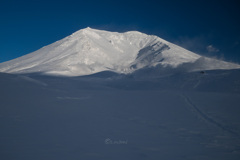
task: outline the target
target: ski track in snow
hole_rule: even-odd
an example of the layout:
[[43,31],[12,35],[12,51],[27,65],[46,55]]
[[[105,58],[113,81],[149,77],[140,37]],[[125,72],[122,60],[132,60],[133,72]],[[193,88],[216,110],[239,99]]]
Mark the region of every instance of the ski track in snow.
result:
[[188,105],[189,106],[191,107],[192,112],[193,112],[203,119],[204,120],[209,123],[216,126],[217,127],[239,138],[240,138],[240,137],[239,133],[229,128],[229,127],[222,124],[216,121],[216,120],[209,116],[198,108],[192,101],[189,97],[184,94],[180,95],[183,97],[185,101]]
[[90,99],[90,97],[85,96],[87,97],[69,97],[65,96],[67,97],[56,97],[57,99],[64,100],[83,100]]

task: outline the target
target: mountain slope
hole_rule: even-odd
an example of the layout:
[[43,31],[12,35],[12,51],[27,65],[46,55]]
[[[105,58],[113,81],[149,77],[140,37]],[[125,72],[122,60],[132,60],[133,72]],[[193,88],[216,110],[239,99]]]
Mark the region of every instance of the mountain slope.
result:
[[16,59],[6,62],[0,64],[0,72],[13,73],[40,73],[58,75],[74,76],[87,75],[107,70],[119,73],[130,73],[143,68],[159,66],[164,67],[177,68],[183,64],[188,71],[220,69],[227,69],[240,68],[240,65],[225,62],[200,56],[196,54],[171,43],[164,40],[156,36],[148,35],[139,32],[133,31],[122,33],[103,31],[89,28],[85,28],[76,32],[69,36],[61,40],[40,49],[34,52]]

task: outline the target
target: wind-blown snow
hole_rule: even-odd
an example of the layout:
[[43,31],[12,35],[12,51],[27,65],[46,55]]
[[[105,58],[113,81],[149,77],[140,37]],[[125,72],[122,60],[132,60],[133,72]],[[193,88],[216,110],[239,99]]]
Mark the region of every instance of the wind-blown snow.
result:
[[122,33],[103,31],[89,28],[85,28],[76,32],[69,36],[61,40],[40,49],[34,52],[16,59],[6,62],[0,64],[0,72],[13,73],[40,73],[56,75],[76,76],[87,75],[104,71],[110,71],[127,74],[143,68],[159,66],[174,68],[184,65],[188,67],[188,71],[220,69],[227,69],[240,68],[239,65],[218,60],[203,57],[180,47],[164,40],[156,36],[148,35],[135,31],[133,31]]

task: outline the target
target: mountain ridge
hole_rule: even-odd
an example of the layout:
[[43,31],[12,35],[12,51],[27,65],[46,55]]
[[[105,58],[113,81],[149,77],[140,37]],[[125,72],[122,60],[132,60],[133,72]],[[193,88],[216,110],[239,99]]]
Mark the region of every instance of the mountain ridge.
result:
[[118,73],[128,74],[144,68],[167,67],[175,69],[184,65],[187,71],[209,70],[216,69],[233,69],[240,68],[240,65],[201,56],[194,53],[153,35],[149,35],[136,31],[130,31],[122,33],[105,31],[89,28],[82,29],[56,42],[41,48],[36,51],[21,57],[0,64],[0,72],[13,73],[21,74],[22,73],[34,73],[39,72],[44,74],[70,76],[77,76],[93,74],[103,71],[112,71]]

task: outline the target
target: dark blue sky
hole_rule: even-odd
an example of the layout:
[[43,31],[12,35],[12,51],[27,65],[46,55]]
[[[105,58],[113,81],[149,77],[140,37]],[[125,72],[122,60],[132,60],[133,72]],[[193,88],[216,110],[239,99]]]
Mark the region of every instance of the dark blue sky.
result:
[[78,30],[89,26],[93,28],[121,32],[131,30],[137,30],[149,34],[153,34],[197,53],[212,57],[224,58],[226,60],[240,63],[240,6],[237,1],[231,0],[222,1],[218,0],[199,1],[169,0],[163,1],[159,0],[123,0],[119,1],[107,0],[94,0],[90,1],[72,0],[66,0],[64,1],[58,0],[0,0],[0,63],[32,52],[40,48],[63,38]]

